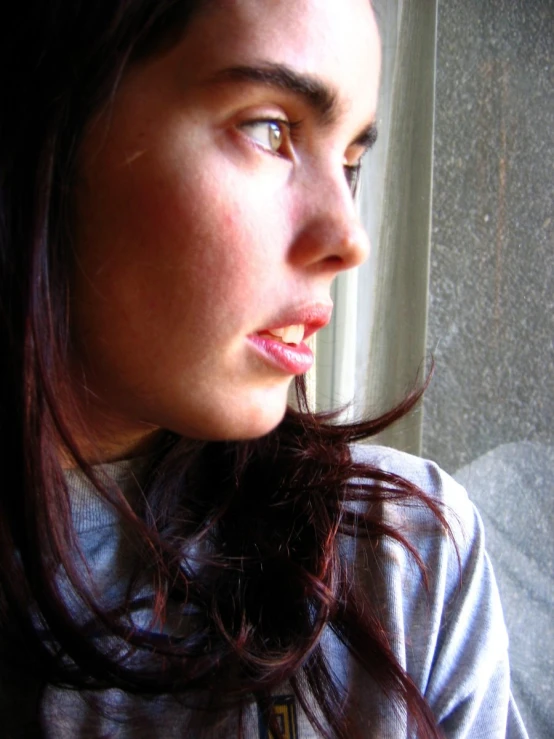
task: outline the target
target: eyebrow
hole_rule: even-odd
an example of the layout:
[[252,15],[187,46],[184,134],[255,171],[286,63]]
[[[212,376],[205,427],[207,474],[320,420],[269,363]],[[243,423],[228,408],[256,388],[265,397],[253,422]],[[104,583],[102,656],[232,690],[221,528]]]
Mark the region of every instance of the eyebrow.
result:
[[337,93],[333,89],[318,78],[310,74],[300,73],[284,64],[267,62],[254,65],[245,65],[233,66],[220,71],[214,76],[214,81],[226,80],[249,81],[291,93],[302,98],[324,123],[332,123],[336,120],[339,110]]

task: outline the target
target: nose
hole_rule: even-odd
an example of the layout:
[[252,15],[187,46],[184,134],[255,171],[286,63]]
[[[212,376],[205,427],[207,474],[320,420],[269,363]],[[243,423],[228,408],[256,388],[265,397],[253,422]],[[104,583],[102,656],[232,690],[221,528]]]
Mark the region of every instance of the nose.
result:
[[300,223],[290,254],[291,261],[297,265],[316,268],[334,273],[356,267],[365,261],[369,255],[370,245],[368,236],[360,221],[356,206],[346,181],[343,177],[340,182],[316,185],[312,182],[302,196],[302,203],[297,205]]

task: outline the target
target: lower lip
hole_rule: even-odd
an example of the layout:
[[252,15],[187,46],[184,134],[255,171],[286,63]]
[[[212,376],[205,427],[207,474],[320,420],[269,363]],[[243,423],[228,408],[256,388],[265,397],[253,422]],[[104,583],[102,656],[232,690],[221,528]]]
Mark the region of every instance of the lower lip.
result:
[[312,367],[314,360],[313,353],[305,343],[294,346],[288,345],[278,341],[256,335],[250,335],[249,338],[261,355],[275,367],[287,374],[298,375],[304,374]]

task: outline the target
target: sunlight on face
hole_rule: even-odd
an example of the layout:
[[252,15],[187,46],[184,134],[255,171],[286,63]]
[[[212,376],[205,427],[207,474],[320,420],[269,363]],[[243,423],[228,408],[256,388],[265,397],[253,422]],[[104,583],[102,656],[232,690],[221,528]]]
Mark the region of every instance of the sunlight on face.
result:
[[357,165],[373,137],[380,61],[379,40],[368,0],[304,0],[292,3],[269,0],[242,0],[213,6],[196,16],[179,44],[166,53],[136,65],[125,76],[110,111],[90,124],[81,152],[77,200],[77,258],[73,302],[76,377],[85,378],[84,407],[89,426],[112,453],[124,454],[152,428],[164,427],[197,439],[242,439],[265,434],[283,419],[290,379],[308,369],[313,359],[303,340],[330,320],[330,284],[339,271],[355,266],[367,256],[368,242],[356,215],[351,189]]

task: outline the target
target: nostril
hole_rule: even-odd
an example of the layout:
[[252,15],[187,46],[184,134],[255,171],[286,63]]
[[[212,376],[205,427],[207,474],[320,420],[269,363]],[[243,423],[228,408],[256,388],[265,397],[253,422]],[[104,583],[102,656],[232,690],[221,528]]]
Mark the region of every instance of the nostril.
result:
[[330,266],[339,270],[344,268],[343,264],[344,260],[340,257],[335,255],[331,255],[324,260]]

